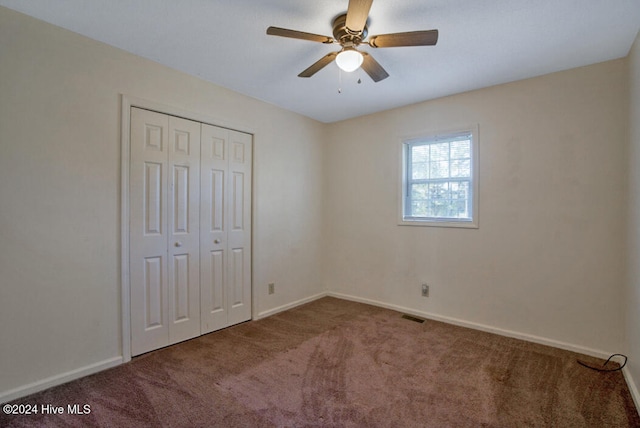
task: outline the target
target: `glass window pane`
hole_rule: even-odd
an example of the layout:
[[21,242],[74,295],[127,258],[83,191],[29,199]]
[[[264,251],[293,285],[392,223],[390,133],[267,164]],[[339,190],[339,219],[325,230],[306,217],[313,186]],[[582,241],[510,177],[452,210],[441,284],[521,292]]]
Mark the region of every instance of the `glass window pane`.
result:
[[452,203],[450,199],[449,198],[446,202],[446,210],[444,215],[443,216],[443,217],[452,218],[456,216],[453,214]]
[[411,187],[411,196],[412,200],[427,200],[428,198],[428,185],[426,184],[412,184]]
[[429,167],[428,169],[429,164],[424,162],[415,162],[413,163],[412,164],[412,169],[411,171],[412,179],[428,179],[429,177]]
[[427,202],[427,212],[426,216],[431,217],[437,217],[437,213],[436,206],[435,202],[431,201]]
[[450,185],[450,191],[451,199],[456,200],[454,199],[459,199],[460,188],[458,182],[451,182]]
[[411,208],[412,212],[411,215],[417,217],[427,217],[428,215],[427,204],[429,203],[426,201],[412,201]]
[[470,177],[471,171],[470,162],[469,158],[465,160],[451,160],[451,177]]
[[448,183],[432,183],[428,185],[428,198],[432,200],[438,200],[443,199],[448,197],[449,190]]
[[430,145],[431,151],[430,150],[431,161],[444,160],[449,160],[449,143],[435,143]]
[[468,217],[467,208],[467,201],[465,200],[459,200],[455,201],[452,201],[451,206],[451,217],[456,218],[466,218]]
[[421,145],[417,146],[411,146],[411,158],[413,162],[429,162],[429,145]]
[[430,163],[430,178],[449,178],[449,162],[445,160],[446,161],[438,161]]
[[448,204],[447,204],[446,200],[434,200],[433,202],[432,200],[430,207],[432,212],[431,217],[446,217],[447,215],[447,208]]
[[469,195],[468,192],[469,186],[469,182],[453,182],[450,184],[451,192],[451,197],[453,200],[460,199],[468,199]]
[[411,146],[410,158],[411,168],[411,179],[425,179],[429,178],[429,145],[420,145],[416,146]]
[[469,159],[471,154],[471,144],[469,140],[467,140],[451,142],[451,159]]

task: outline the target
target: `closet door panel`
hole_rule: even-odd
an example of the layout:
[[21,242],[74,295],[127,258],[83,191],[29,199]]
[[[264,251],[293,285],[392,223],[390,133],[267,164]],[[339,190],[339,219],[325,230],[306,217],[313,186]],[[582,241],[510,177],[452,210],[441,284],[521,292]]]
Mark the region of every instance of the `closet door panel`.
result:
[[200,283],[199,260],[199,209],[200,187],[200,151],[201,123],[170,116],[169,121],[169,167],[170,171],[168,220],[169,228],[168,250],[170,262],[168,266],[170,303],[169,308],[169,343],[175,343],[195,337],[200,334]]
[[130,258],[129,266],[131,289],[131,317],[132,355],[136,355],[168,345],[169,320],[168,311],[167,241],[168,231],[166,211],[167,205],[166,196],[168,161],[168,116],[132,107],[131,114],[130,192],[129,196],[130,212]]
[[203,334],[223,328],[228,326],[227,305],[227,289],[226,284],[228,279],[227,256],[227,230],[228,214],[225,208],[227,204],[228,174],[228,130],[204,124],[202,125],[201,154],[200,246],[201,276],[201,330]]
[[228,296],[229,314],[228,323],[231,325],[251,319],[251,202],[252,180],[252,135],[235,131],[229,131],[229,153],[228,174],[231,178],[228,194],[229,203],[226,208],[227,214],[228,250],[231,254],[229,262],[230,281],[228,286],[231,291]]

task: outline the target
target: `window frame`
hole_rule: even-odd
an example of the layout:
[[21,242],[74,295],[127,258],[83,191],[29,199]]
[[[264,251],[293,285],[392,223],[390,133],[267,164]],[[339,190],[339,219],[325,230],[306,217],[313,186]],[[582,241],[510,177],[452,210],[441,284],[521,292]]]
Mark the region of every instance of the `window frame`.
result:
[[[444,131],[432,132],[425,132],[415,136],[401,138],[400,149],[400,173],[398,207],[398,225],[408,226],[446,227],[479,229],[479,127],[477,124]],[[469,134],[471,138],[471,178],[470,189],[471,195],[470,199],[471,205],[471,219],[455,219],[443,217],[416,217],[405,215],[410,198],[407,193],[408,189],[410,168],[408,164],[410,147],[417,143],[424,142],[434,143],[438,140],[450,140],[456,136]]]

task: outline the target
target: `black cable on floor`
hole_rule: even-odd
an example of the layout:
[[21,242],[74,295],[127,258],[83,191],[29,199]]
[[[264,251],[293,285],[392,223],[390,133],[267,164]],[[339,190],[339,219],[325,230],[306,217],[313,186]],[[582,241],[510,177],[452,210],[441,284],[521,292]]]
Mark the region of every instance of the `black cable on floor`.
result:
[[[627,356],[622,354],[612,354],[603,365],[602,368],[594,367],[587,364],[579,360],[576,361],[581,365],[590,369],[602,372],[611,372],[621,370],[623,369],[627,362]],[[614,356],[620,356],[624,358],[624,362],[619,367],[610,369],[605,368],[606,366]]]

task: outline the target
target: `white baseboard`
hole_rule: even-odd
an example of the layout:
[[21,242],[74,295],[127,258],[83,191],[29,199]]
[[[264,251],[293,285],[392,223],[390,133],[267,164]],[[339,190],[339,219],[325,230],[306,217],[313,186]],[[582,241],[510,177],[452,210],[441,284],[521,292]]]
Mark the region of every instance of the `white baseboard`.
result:
[[289,303],[269,310],[258,313],[254,320],[257,320],[268,317],[277,313],[285,311],[293,308],[319,299],[327,296],[328,295],[325,291],[312,296]]
[[416,310],[396,305],[383,302],[340,293],[328,292],[327,296],[368,304],[393,310],[424,318],[473,329],[487,332],[553,347],[591,356],[603,359],[607,359],[611,354],[604,351],[588,348],[568,343],[499,328],[449,317]]
[[[598,358],[607,359],[611,353],[532,335],[512,331],[421,311],[379,301],[335,292],[323,292],[315,295],[258,313],[254,320],[262,319],[270,316],[322,298],[328,296],[372,305],[424,318],[514,338],[592,356]],[[114,367],[123,363],[123,357],[117,357],[74,370],[4,392],[0,392],[0,404],[22,397],[86,376]],[[637,409],[640,409],[640,394],[628,368],[624,367],[623,373]]]
[[640,394],[638,390],[637,385],[634,380],[632,376],[628,366],[625,366],[622,370],[624,377],[628,387],[633,399],[636,409],[640,412]]
[[106,360],[57,375],[35,382],[8,391],[0,392],[0,404],[8,402],[49,388],[55,386],[63,384],[73,380],[99,372],[116,366],[122,364],[124,358],[120,357],[116,357],[111,359]]

